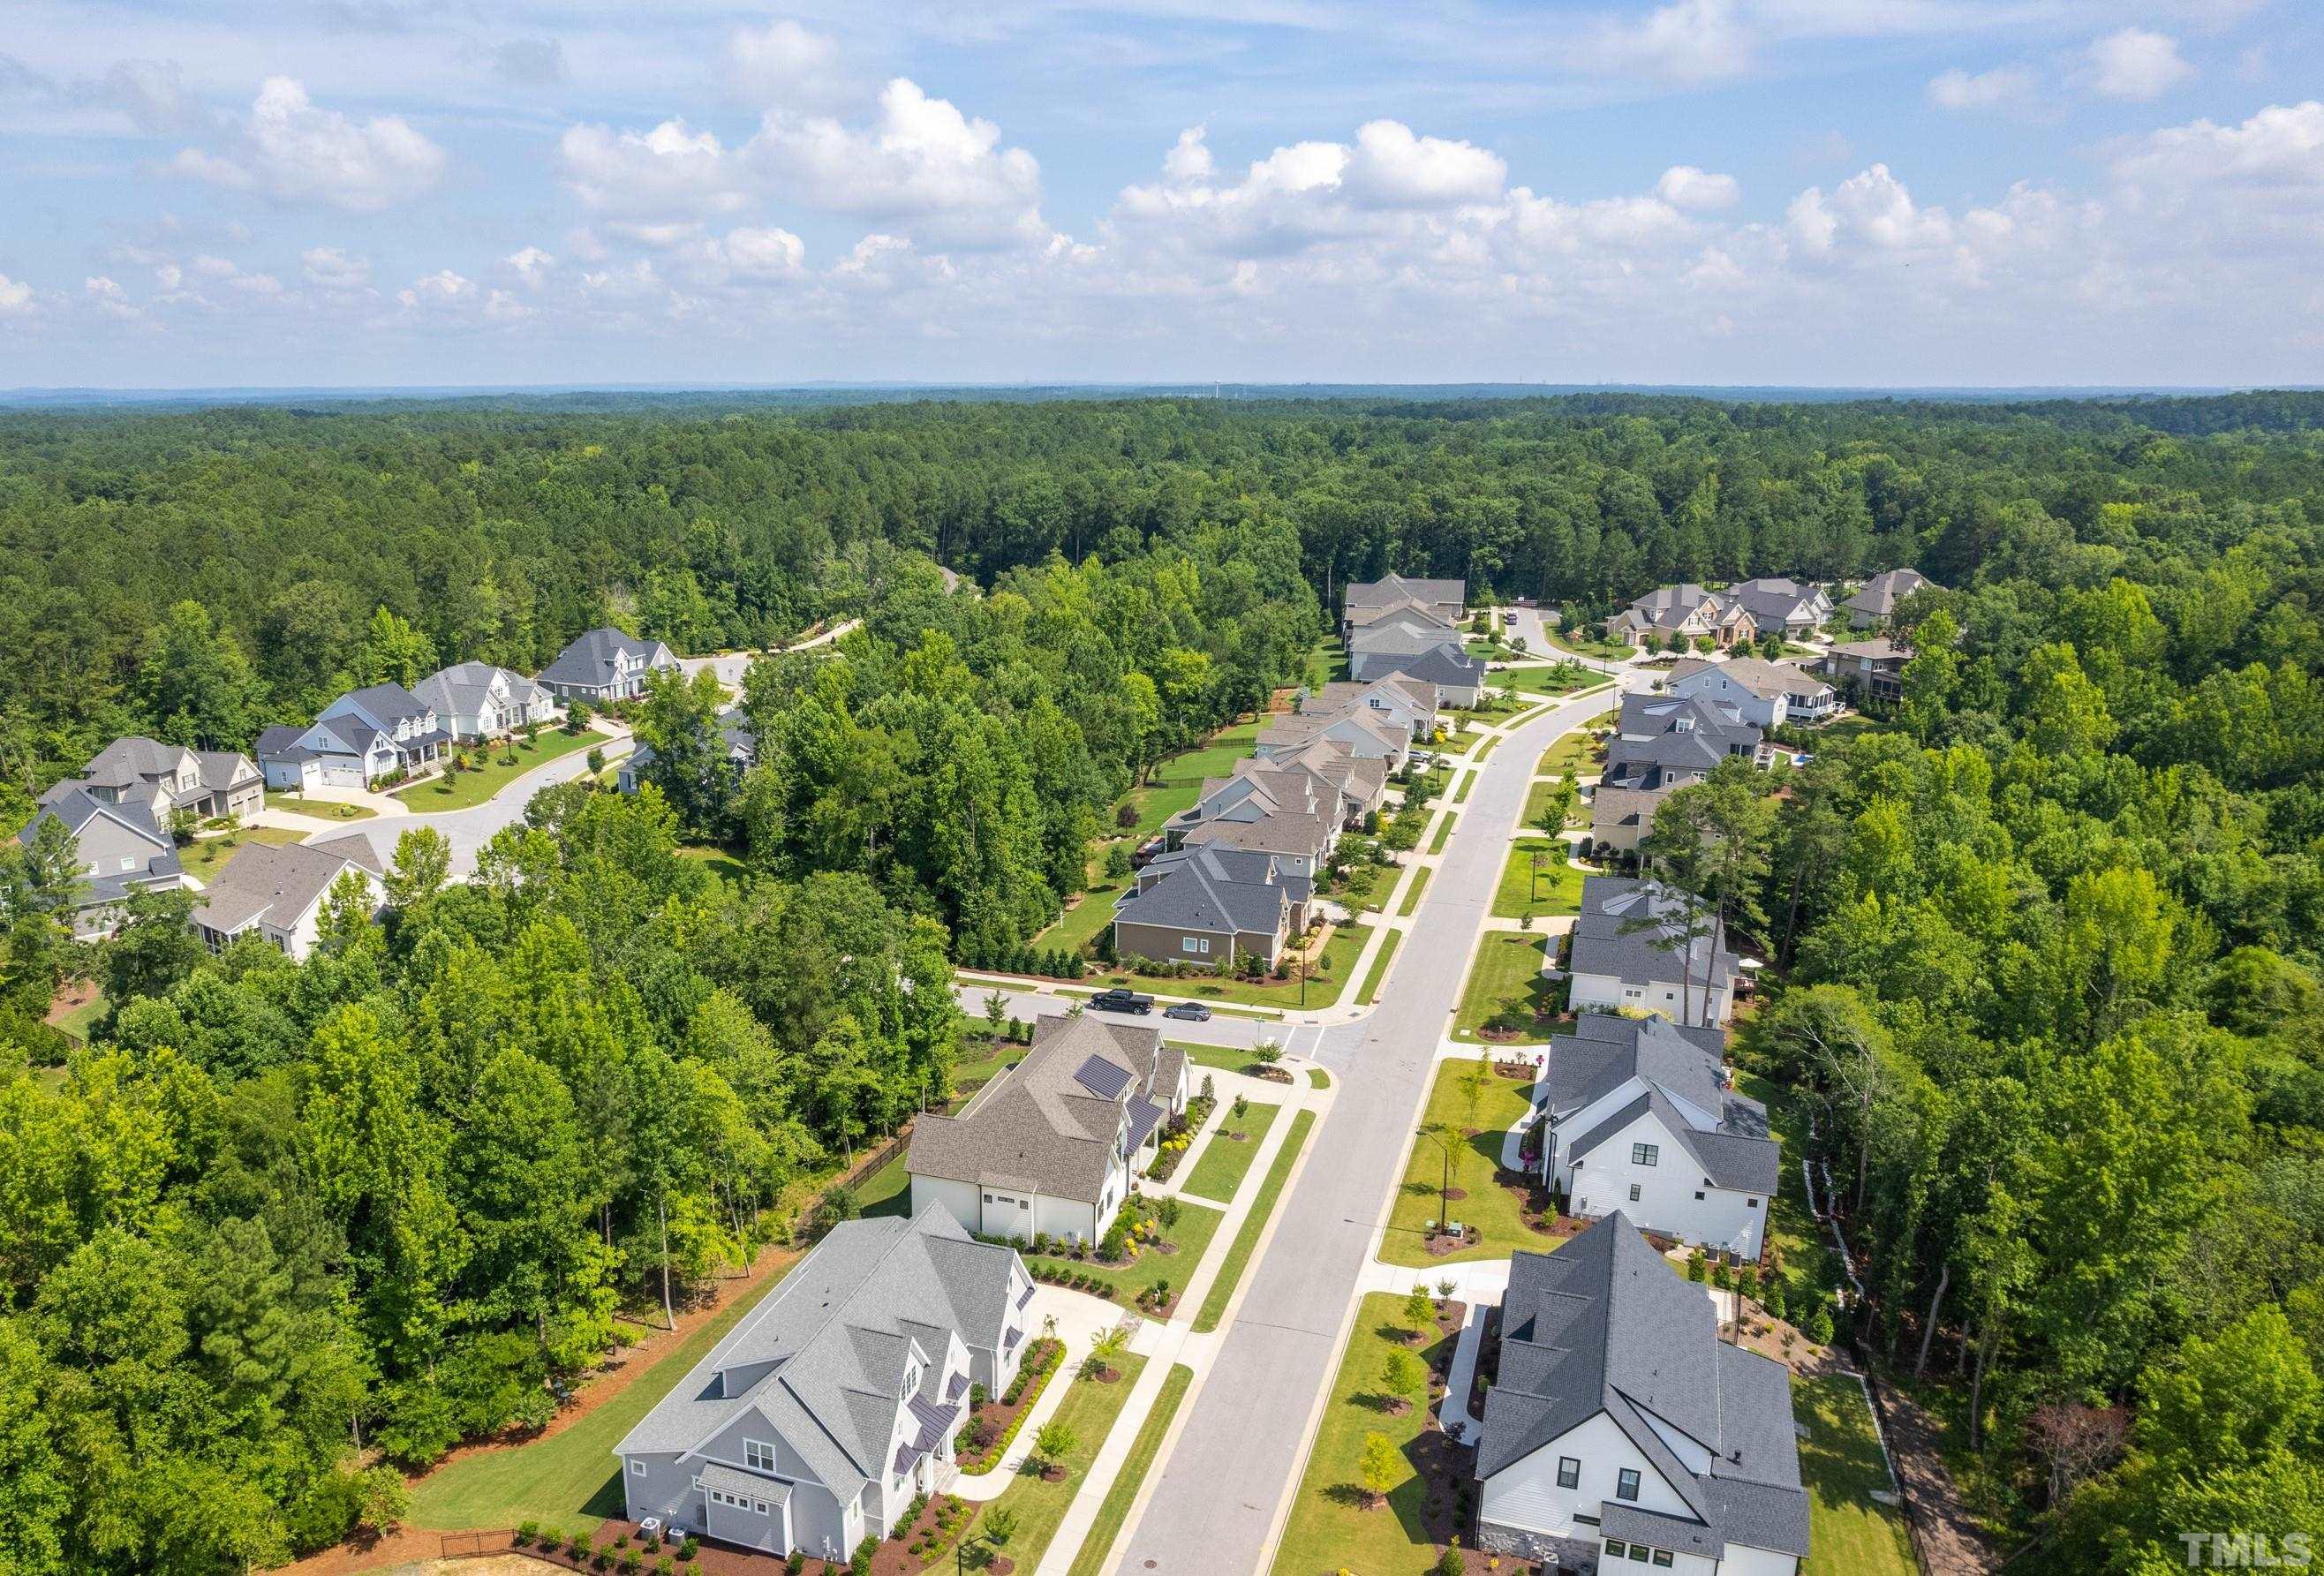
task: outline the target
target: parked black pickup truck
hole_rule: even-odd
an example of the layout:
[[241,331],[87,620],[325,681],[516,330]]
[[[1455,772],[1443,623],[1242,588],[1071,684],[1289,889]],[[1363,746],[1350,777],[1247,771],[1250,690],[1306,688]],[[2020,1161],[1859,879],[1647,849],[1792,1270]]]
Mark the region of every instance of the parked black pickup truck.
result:
[[1090,999],[1088,1006],[1095,1010],[1143,1015],[1150,1013],[1155,999],[1149,995],[1139,994],[1124,989],[1115,988],[1102,992]]

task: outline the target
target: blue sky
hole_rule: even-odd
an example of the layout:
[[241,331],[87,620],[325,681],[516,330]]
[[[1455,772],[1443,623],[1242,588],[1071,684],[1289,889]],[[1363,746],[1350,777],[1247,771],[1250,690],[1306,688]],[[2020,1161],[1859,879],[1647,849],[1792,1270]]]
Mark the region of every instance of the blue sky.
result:
[[1745,0],[1430,5],[1247,0],[799,6],[460,4],[364,0],[279,5],[16,0],[0,52],[0,386],[777,382],[807,380],[1499,381],[1947,385],[2324,382],[2324,8],[2292,0]]

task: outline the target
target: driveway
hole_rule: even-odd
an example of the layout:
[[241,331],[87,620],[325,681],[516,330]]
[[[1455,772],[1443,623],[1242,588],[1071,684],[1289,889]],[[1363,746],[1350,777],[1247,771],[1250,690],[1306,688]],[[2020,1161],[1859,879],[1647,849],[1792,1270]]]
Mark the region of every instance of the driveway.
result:
[[1302,1470],[1306,1440],[1327,1395],[1379,1223],[1388,1209],[1412,1131],[1458,998],[1539,752],[1558,735],[1607,708],[1600,695],[1565,704],[1520,728],[1487,760],[1373,1011],[1359,1022],[1322,1029],[1315,1058],[1337,1074],[1342,1086],[1315,1141],[1326,1162],[1304,1167],[1250,1286],[1115,1570],[1133,1573],[1249,1572],[1264,1569],[1286,1498]]
[[[1158,1026],[1165,1038],[1197,1044],[1242,1048],[1254,1046],[1262,1036],[1272,1037],[1286,1053],[1313,1045],[1316,1030],[1276,1021],[1263,1021],[1216,1014],[1204,1022],[1164,1018],[1158,1009],[1144,1019],[1108,1014],[1096,1015],[1108,1020]],[[1042,1017],[1061,1016],[1068,1012],[1075,1000],[1031,988],[1000,987],[1010,1016],[1030,1023]],[[972,1022],[984,1018],[986,999],[996,987],[974,981],[955,983],[955,994]],[[1295,1034],[1300,1045],[1293,1046]]]
[[[318,836],[329,839],[355,834],[365,837],[386,862],[393,859],[397,840],[408,830],[426,825],[444,834],[451,846],[451,874],[457,880],[473,874],[478,853],[502,828],[522,822],[526,805],[541,789],[586,774],[587,751],[575,751],[534,769],[512,780],[485,803],[464,809],[430,814],[405,814],[332,827]],[[633,739],[623,733],[609,739],[602,748],[609,764],[629,755]]]

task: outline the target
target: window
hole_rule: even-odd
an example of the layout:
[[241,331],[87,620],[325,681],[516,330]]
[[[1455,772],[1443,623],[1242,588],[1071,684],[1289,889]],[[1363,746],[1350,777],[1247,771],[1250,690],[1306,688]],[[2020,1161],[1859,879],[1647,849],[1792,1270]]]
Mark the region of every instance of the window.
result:
[[1558,1460],[1556,1480],[1557,1486],[1562,1488],[1573,1488],[1578,1487],[1581,1464],[1576,1458],[1562,1457]]
[[1029,1211],[1029,1200],[1019,1200],[1018,1206],[1021,1211]]
[[1658,1164],[1658,1145],[1645,1143],[1633,1143],[1630,1159],[1633,1165],[1652,1167]]
[[1757,1197],[1747,1198],[1747,1208],[1755,1210],[1758,1208],[1759,1201]]
[[1641,1200],[1641,1185],[1633,1183],[1628,1188],[1628,1202],[1637,1203]]
[[1657,1567],[1665,1568],[1673,1567],[1674,1556],[1671,1551],[1655,1550],[1652,1555],[1652,1564]]
[[754,1499],[752,1503],[752,1509],[760,1516],[766,1516],[770,1508],[766,1501]]
[[1624,1542],[1609,1539],[1605,1545],[1605,1552],[1609,1559],[1620,1559],[1627,1557],[1628,1546]]
[[630,1470],[632,1475],[644,1476],[648,1473],[648,1466],[643,1461],[632,1459],[630,1463]]
[[775,1447],[771,1442],[747,1439],[742,1448],[746,1465],[754,1470],[772,1473],[777,1470]]
[[1640,1474],[1637,1470],[1622,1469],[1618,1473],[1617,1498],[1625,1501],[1635,1501],[1638,1498],[1640,1487]]
[[1185,953],[1194,954],[1207,954],[1210,951],[1210,938],[1206,936],[1186,936],[1182,938],[1182,949]]
[[1649,1562],[1650,1551],[1647,1546],[1633,1544],[1630,1546],[1628,1557],[1632,1562],[1646,1563]]
[[991,1193],[986,1193],[982,1195],[983,1203],[989,1204],[994,1203],[994,1197]]

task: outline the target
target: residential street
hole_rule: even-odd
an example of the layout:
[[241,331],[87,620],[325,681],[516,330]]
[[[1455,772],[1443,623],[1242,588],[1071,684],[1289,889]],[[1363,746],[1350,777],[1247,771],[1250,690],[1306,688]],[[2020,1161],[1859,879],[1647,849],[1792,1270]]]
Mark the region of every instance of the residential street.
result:
[[1384,1217],[1451,1017],[1539,754],[1557,735],[1609,708],[1602,691],[1560,705],[1508,736],[1486,760],[1422,904],[1412,934],[1391,965],[1379,1005],[1361,1020],[1323,1028],[1314,1057],[1337,1074],[1342,1086],[1232,1323],[1114,1569],[1128,1572],[1202,1573],[1262,1571],[1304,1460],[1310,1429],[1324,1401],[1379,1221]]
[[[397,841],[405,831],[426,825],[442,834],[451,845],[451,872],[457,879],[473,873],[477,853],[501,828],[522,821],[527,804],[541,789],[582,775],[587,770],[586,752],[577,751],[549,761],[506,784],[490,801],[464,809],[430,814],[388,816],[349,825],[325,824],[330,828],[308,840],[316,841],[359,834],[368,839],[384,861],[392,861]],[[627,757],[633,742],[626,733],[608,741],[603,748],[608,763]]]

